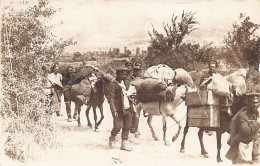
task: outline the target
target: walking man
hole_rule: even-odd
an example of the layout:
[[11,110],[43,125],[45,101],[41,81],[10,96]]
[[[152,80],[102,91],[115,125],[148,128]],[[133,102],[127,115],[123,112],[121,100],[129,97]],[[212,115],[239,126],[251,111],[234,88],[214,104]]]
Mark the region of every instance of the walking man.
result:
[[56,64],[52,67],[53,71],[51,74],[48,75],[49,82],[50,81],[52,86],[51,91],[52,96],[51,103],[52,108],[56,113],[57,116],[61,116],[60,112],[61,104],[61,96],[63,91],[63,87],[61,82],[62,80],[62,76],[59,72],[58,74],[59,66]]
[[109,138],[109,145],[112,149],[113,145],[114,140],[115,142],[115,138],[119,131],[122,129],[121,140],[122,138],[121,148],[119,149],[129,151],[133,150],[127,146],[127,142],[131,125],[132,116],[132,112],[129,100],[127,94],[127,85],[130,85],[127,82],[126,78],[127,70],[125,67],[121,67],[116,69],[116,81],[110,83],[109,91],[107,97],[108,103],[109,103],[113,118],[113,128],[111,132],[111,136]]
[[253,140],[252,161],[254,163],[259,163],[260,161],[259,145],[260,141],[260,137],[259,133],[260,125],[259,111],[260,93],[251,93],[246,95],[247,101],[247,106],[241,109],[232,120],[230,131],[230,137],[228,141],[230,148],[226,155],[226,157],[230,160],[232,160],[234,164],[248,163],[244,160],[244,156],[241,150],[239,144],[242,143],[249,144]]
[[[72,95],[70,94],[71,92],[71,88],[74,83],[74,73],[73,69],[74,70],[72,66],[68,66],[67,69],[66,73],[63,74],[62,79],[62,84],[64,87],[63,93],[64,95],[64,101],[66,106],[66,110],[68,119],[68,122],[71,122],[72,121],[71,112],[71,100],[68,98]],[[75,119],[77,118],[77,114],[76,110],[74,110],[74,114],[73,118]]]

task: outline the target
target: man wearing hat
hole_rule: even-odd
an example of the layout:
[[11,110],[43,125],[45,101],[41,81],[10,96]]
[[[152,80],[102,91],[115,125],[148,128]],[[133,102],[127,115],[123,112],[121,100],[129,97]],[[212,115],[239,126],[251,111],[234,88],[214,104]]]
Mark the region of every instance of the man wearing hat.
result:
[[142,77],[141,73],[142,75],[142,67],[141,69],[142,65],[140,62],[136,62],[134,66],[133,67],[133,79],[140,78]]
[[126,69],[127,67],[126,80],[127,78],[130,82],[133,78],[133,64],[130,62],[126,62],[125,65]]
[[108,103],[109,103],[113,118],[113,128],[111,132],[111,136],[109,138],[109,145],[112,149],[113,145],[113,142],[115,142],[115,137],[122,128],[122,132],[121,136],[122,140],[121,146],[121,150],[131,151],[132,149],[128,147],[127,146],[127,142],[130,129],[131,126],[132,114],[131,108],[127,93],[128,88],[127,88],[126,84],[126,80],[127,68],[123,67],[120,67],[116,69],[116,81],[110,83],[109,88],[110,91],[108,92],[107,97]]
[[[137,135],[135,136],[139,135],[138,130],[137,132],[139,123],[139,118],[135,110],[134,108],[133,114],[132,121],[131,129],[130,132],[132,133],[136,133]],[[143,65],[139,62],[136,62],[133,68],[133,77],[132,81],[137,80],[135,79],[139,79],[143,76],[141,76],[142,71],[141,66]],[[134,107],[135,109],[136,103],[133,103],[133,109]]]
[[230,148],[226,155],[227,158],[237,164],[244,163],[248,162],[243,159],[244,156],[239,147],[239,143],[243,143],[248,144],[253,141],[252,160],[253,163],[259,163],[260,159],[259,148],[260,139],[259,132],[260,126],[259,109],[260,93],[250,93],[245,96],[247,97],[246,98],[247,106],[241,109],[232,120],[231,124],[230,133],[230,137],[228,141]]
[[211,60],[208,65],[209,70],[208,73],[202,76],[200,82],[200,90],[205,90],[207,89],[207,85],[212,81],[211,77],[216,73],[216,69],[218,65],[216,61],[215,60]]

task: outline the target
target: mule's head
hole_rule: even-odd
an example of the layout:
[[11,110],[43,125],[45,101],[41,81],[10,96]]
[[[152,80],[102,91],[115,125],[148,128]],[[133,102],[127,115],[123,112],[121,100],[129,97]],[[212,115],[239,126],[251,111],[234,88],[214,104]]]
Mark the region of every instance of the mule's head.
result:
[[192,91],[192,89],[188,86],[185,84],[181,84],[183,85],[174,85],[172,89],[172,93],[173,97],[174,100],[182,98],[183,100],[185,97],[186,92]]

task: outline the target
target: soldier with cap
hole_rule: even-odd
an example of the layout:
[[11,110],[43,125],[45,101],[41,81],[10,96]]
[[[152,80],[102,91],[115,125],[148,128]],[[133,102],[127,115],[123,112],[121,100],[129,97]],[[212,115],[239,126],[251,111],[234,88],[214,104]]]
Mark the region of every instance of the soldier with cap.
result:
[[[138,132],[137,129],[138,131],[139,119],[138,115],[135,110],[135,109],[132,110],[134,110],[133,112],[132,123],[130,132],[132,133],[136,133],[136,136],[140,134]],[[142,67],[141,69],[142,64],[140,62],[136,62],[133,68],[133,77],[132,81],[134,81],[134,80],[142,78],[141,73],[142,75]],[[133,102],[133,108],[135,108],[136,104],[137,103]]]
[[244,158],[243,154],[241,151],[239,144],[241,143],[248,144],[253,141],[252,158],[252,163],[259,163],[260,159],[259,147],[260,139],[259,131],[260,127],[259,108],[260,97],[260,93],[250,93],[246,95],[246,98],[247,106],[241,109],[235,116],[232,120],[231,124],[230,133],[230,137],[227,143],[231,146],[229,150],[226,155],[228,159],[233,161],[233,163],[239,164],[243,163],[247,163],[248,162],[243,159]]
[[127,68],[123,67],[120,67],[116,69],[116,81],[111,82],[109,86],[110,91],[108,92],[107,97],[108,103],[109,103],[113,118],[113,128],[111,132],[111,136],[109,138],[109,145],[112,149],[113,145],[113,142],[115,142],[115,137],[122,128],[122,132],[121,136],[122,140],[121,146],[121,150],[131,151],[132,149],[128,147],[127,146],[127,142],[131,125],[132,115],[131,105],[130,104],[127,92],[129,85],[126,80]]
[[125,65],[126,69],[127,67],[126,80],[127,78],[130,82],[133,78],[133,64],[130,62],[126,62]]
[[[67,72],[62,75],[62,84],[64,87],[63,93],[64,95],[64,101],[66,106],[66,110],[68,118],[68,122],[71,122],[72,121],[71,112],[71,102],[69,98],[71,91],[70,93],[71,88],[74,83],[75,79],[74,71],[72,70],[74,70],[72,66],[68,66],[66,71]],[[76,119],[77,115],[77,113],[75,110],[73,118]]]
[[133,67],[133,79],[140,78],[142,77],[142,67],[141,69],[142,65],[141,62],[136,62],[134,66]]
[[218,63],[214,60],[211,60],[208,65],[209,70],[207,74],[203,75],[200,80],[200,90],[205,90],[207,89],[207,85],[212,81],[211,77],[212,79],[213,74],[216,74],[216,68],[218,67]]

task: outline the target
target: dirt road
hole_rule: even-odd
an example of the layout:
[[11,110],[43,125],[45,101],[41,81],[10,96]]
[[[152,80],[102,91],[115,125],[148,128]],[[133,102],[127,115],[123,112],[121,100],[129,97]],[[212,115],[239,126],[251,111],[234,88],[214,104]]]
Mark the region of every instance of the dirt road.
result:
[[[224,156],[229,147],[226,143],[229,134],[224,134],[222,140],[223,143],[221,153],[224,162],[219,164],[216,161],[217,147],[215,132],[211,137],[205,134],[204,139],[205,147],[209,154],[210,158],[203,158],[200,154],[200,147],[197,134],[198,130],[197,128],[190,128],[186,140],[186,153],[179,153],[182,136],[183,128],[177,140],[166,147],[162,139],[162,124],[160,116],[154,117],[153,124],[155,131],[160,139],[160,141],[154,141],[149,128],[146,122],[146,118],[141,115],[139,127],[141,134],[140,138],[135,138],[131,133],[129,145],[134,148],[132,152],[121,151],[120,148],[121,139],[119,134],[117,137],[115,149],[110,149],[108,145],[108,139],[112,125],[112,119],[109,106],[105,101],[104,110],[105,118],[101,125],[98,132],[94,132],[94,129],[88,127],[85,115],[85,105],[82,109],[81,115],[82,126],[78,127],[76,121],[70,122],[66,121],[65,105],[62,103],[62,117],[57,117],[53,116],[53,120],[63,129],[59,133],[59,140],[62,142],[63,146],[58,149],[50,150],[39,158],[26,164],[28,166],[42,166],[53,165],[57,166],[92,165],[150,165],[148,166],[155,165],[184,165],[201,166],[208,165],[212,166],[227,165],[231,165],[231,162],[227,160]],[[171,138],[177,130],[177,125],[173,122],[171,118],[167,118],[167,127],[168,125],[167,137],[170,142]],[[184,128],[186,111],[184,105],[181,105],[177,110],[176,114],[179,119],[183,119],[181,122]],[[8,160],[5,165],[11,164],[13,166],[22,164]],[[93,125],[94,123],[92,109],[89,114]],[[97,115],[100,117],[99,110]],[[71,108],[74,109],[74,104]]]

